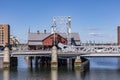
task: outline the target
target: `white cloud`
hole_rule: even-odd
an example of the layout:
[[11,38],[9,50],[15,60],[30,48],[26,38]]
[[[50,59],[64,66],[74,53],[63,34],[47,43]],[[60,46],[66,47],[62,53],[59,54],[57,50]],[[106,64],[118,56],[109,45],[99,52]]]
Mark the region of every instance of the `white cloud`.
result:
[[88,30],[93,31],[98,31],[102,29],[95,27],[94,27],[89,27]]
[[103,37],[106,36],[102,33],[98,33],[92,32],[88,34],[91,36],[89,37]]

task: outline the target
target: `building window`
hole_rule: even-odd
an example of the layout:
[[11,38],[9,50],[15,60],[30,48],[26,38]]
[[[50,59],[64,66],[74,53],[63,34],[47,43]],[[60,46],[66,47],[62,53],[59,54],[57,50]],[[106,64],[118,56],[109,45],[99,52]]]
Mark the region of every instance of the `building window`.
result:
[[0,28],[0,44],[4,44],[4,28],[2,28],[4,27]]
[[2,40],[2,44],[4,44],[4,40]]

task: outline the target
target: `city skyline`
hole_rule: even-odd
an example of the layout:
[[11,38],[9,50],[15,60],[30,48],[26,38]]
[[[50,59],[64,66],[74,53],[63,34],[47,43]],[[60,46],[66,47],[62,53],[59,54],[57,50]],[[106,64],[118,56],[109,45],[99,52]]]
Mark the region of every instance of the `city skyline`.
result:
[[14,35],[18,37],[20,41],[20,42],[25,43],[27,42],[29,27],[31,30],[31,32],[37,32],[38,29],[41,33],[42,32],[46,29],[49,33],[51,29],[49,28],[52,26],[53,22],[53,20],[52,22],[54,16],[71,16],[72,21],[71,24],[72,32],[78,32],[80,36],[81,42],[93,41],[102,43],[101,42],[107,43],[105,42],[117,42],[117,28],[120,24],[120,9],[119,11],[120,5],[119,6],[120,1],[118,0],[74,0],[76,1],[68,0],[49,0],[51,1],[45,0],[38,0],[34,1],[26,0],[18,0],[20,1],[14,0],[7,0],[3,1],[3,0],[0,2],[2,3],[0,6],[1,13],[0,14],[0,24],[9,24],[10,26],[11,35]]

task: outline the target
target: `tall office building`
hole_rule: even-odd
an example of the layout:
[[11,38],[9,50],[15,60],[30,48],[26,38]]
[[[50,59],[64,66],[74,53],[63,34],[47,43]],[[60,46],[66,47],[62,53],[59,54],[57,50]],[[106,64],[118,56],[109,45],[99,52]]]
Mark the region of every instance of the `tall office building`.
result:
[[10,43],[10,26],[7,24],[0,24],[0,46],[4,46]]

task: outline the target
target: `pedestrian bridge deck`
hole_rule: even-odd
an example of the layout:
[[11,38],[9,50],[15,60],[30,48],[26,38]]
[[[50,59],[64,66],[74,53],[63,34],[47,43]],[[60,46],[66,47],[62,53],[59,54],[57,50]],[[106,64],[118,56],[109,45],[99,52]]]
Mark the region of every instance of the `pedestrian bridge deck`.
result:
[[[58,56],[76,56],[77,55],[81,56],[92,57],[93,56],[94,58],[94,56],[98,57],[101,56],[105,56],[110,57],[108,56],[112,57],[117,56],[115,57],[120,56],[120,46],[71,46],[70,48],[62,50],[58,50]],[[51,54],[51,50],[18,50],[14,51],[10,51],[11,56],[50,56]],[[3,52],[0,52],[0,56],[3,56]]]
[[[84,53],[86,52],[83,53],[74,51],[68,51],[66,52],[62,51],[58,51],[58,56],[74,56],[79,55],[77,56],[91,57],[103,57],[101,56],[106,57],[104,56],[109,57],[115,57],[120,56],[120,52],[88,52]],[[12,56],[50,56],[51,55],[51,51],[46,51],[36,50],[32,51],[34,50],[31,51],[31,50],[27,51],[16,51],[11,53]]]

